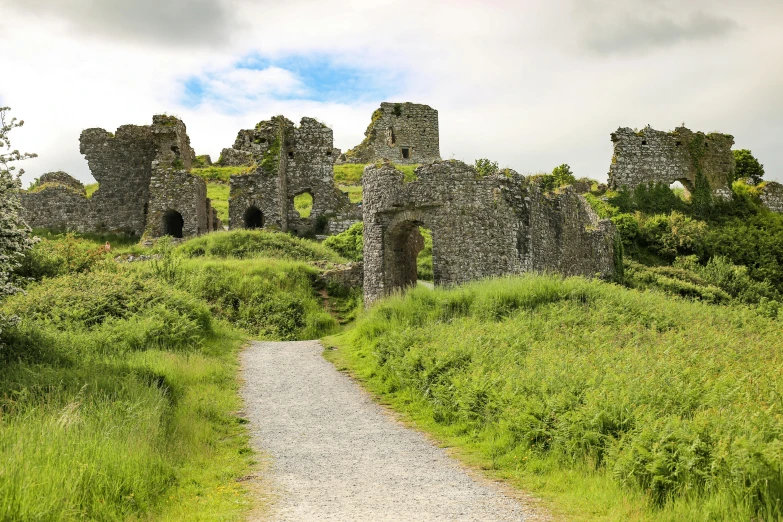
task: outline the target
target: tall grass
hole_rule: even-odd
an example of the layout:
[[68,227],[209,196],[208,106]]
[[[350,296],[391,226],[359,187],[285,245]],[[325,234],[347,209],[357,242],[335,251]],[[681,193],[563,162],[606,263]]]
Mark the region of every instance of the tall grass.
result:
[[228,203],[230,190],[229,185],[211,182],[207,184],[207,196],[210,200],[211,206],[217,210],[217,215],[224,225],[227,226],[229,218],[228,207]]
[[56,277],[28,286],[26,295],[17,295],[4,303],[1,312],[19,317],[21,322],[2,332],[0,360],[0,520],[108,520],[148,518],[203,520],[238,518],[249,504],[242,487],[231,479],[248,473],[250,453],[241,420],[232,413],[241,407],[236,392],[236,355],[242,337],[235,331],[212,319],[206,304],[132,266]]
[[380,302],[358,320],[354,329],[330,341],[340,348],[327,354],[353,371],[386,400],[481,463],[518,484],[536,491],[575,518],[614,520],[777,520],[783,515],[783,401],[779,400],[783,382],[782,322],[768,319],[745,307],[721,307],[574,278],[529,276],[494,280],[449,290],[418,289]]

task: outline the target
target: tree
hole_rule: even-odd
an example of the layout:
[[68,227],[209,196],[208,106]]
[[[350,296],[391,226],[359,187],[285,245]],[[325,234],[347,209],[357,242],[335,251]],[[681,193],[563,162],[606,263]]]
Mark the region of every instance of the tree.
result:
[[756,185],[762,182],[764,172],[764,168],[748,149],[732,150],[735,160],[735,179],[742,180],[748,180],[751,185]]
[[24,253],[33,245],[33,240],[30,236],[30,229],[21,218],[20,213],[21,205],[19,197],[19,190],[21,186],[21,176],[25,170],[20,170],[15,174],[16,167],[12,163],[37,156],[35,154],[21,153],[17,150],[12,150],[9,135],[13,129],[23,126],[24,122],[15,118],[9,118],[7,114],[10,108],[6,107],[0,107],[0,299],[18,291],[12,280],[12,271],[18,267]]
[[569,165],[563,164],[559,166],[554,168],[552,172],[556,186],[572,185],[576,180],[576,179]]
[[498,162],[494,162],[486,158],[476,159],[474,167],[480,177],[484,177],[498,173],[499,169]]

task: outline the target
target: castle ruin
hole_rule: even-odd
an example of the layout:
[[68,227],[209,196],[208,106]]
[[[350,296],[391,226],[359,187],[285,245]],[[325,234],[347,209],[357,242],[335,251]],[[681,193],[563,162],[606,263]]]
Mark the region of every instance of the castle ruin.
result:
[[134,235],[187,237],[222,228],[216,213],[206,195],[206,185],[203,179],[189,173],[194,154],[183,122],[176,117],[156,114],[150,126],[123,125],[114,134],[99,128],[84,129],[80,137],[80,152],[85,155],[92,174],[100,186],[91,197],[87,199],[83,184],[64,173],[44,174],[39,181],[43,189],[21,193],[22,216],[30,226],[82,232],[113,232]]
[[610,220],[601,220],[582,196],[572,187],[565,187],[553,193],[545,193],[539,183],[509,170],[502,173],[481,178],[473,168],[459,161],[443,161],[416,168],[417,181],[405,183],[401,172],[390,165],[366,166],[363,177],[364,203],[364,295],[366,306],[385,295],[417,283],[417,255],[424,245],[419,226],[432,231],[434,280],[436,284],[453,284],[489,277],[533,271],[611,278],[616,274],[618,260],[615,248],[616,228]]
[[[224,149],[220,159],[251,166],[250,173],[230,176],[229,228],[260,228],[270,226],[302,235],[329,235],[341,232],[362,219],[359,205],[352,204],[347,196],[335,186],[333,173],[334,153],[332,129],[312,118],[302,118],[299,127],[281,115],[258,123],[254,129],[239,131],[233,149]],[[312,197],[312,208],[309,216],[302,217],[293,205],[295,197],[307,193]]]
[[617,190],[625,186],[631,191],[640,185],[660,182],[668,185],[679,181],[691,194],[696,188],[697,183],[703,182],[708,184],[712,194],[716,197],[724,199],[731,197],[730,184],[733,176],[735,160],[731,149],[734,143],[734,137],[726,134],[694,132],[684,127],[678,127],[672,132],[657,131],[649,127],[637,132],[629,128],[620,128],[611,135],[614,151],[609,173],[608,187]]
[[392,103],[384,102],[372,115],[371,122],[366,131],[364,142],[343,154],[345,162],[366,164],[386,160],[399,164],[414,164],[427,163],[440,160],[438,112],[427,105],[408,103]]

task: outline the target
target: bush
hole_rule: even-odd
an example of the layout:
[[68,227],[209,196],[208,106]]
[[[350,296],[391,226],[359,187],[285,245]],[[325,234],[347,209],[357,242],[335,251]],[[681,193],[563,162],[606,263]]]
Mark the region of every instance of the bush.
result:
[[675,211],[668,215],[662,214],[646,217],[640,217],[639,238],[642,243],[661,256],[671,259],[678,255],[695,253],[696,246],[702,244],[707,233],[707,224],[693,219]]
[[553,169],[552,174],[554,178],[554,181],[557,187],[568,185],[575,183],[576,179],[571,170],[570,166],[566,164],[561,165]]
[[494,162],[486,158],[476,159],[474,166],[476,171],[480,177],[485,177],[491,175],[497,174],[499,170],[498,162]]
[[363,261],[363,223],[359,222],[351,226],[348,230],[330,237],[323,241],[323,245],[333,250],[343,257],[353,261]]
[[305,261],[320,261],[341,262],[345,261],[337,253],[315,241],[295,237],[285,233],[262,230],[235,230],[226,232],[215,232],[192,239],[182,244],[176,251],[186,257],[194,258],[206,256],[220,258],[237,258],[264,257]]
[[104,249],[104,245],[78,237],[71,232],[58,239],[42,239],[30,250],[26,253],[16,273],[21,277],[36,280],[44,278],[74,273],[88,272],[102,261],[110,257]]

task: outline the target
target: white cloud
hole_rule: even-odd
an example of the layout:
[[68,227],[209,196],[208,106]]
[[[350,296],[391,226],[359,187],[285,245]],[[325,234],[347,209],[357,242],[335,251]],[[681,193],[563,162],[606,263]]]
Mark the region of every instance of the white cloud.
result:
[[[80,129],[97,126],[111,130],[124,123],[147,124],[155,112],[170,112],[184,118],[197,152],[215,154],[233,142],[237,131],[280,112],[295,121],[305,114],[329,123],[335,131],[336,146],[345,149],[359,142],[379,99],[316,101],[296,97],[312,88],[295,74],[280,67],[257,71],[236,69],[235,64],[249,54],[274,59],[291,55],[324,56],[357,69],[390,71],[384,90],[397,101],[425,102],[439,110],[442,155],[471,161],[487,156],[522,172],[549,170],[560,163],[569,162],[577,174],[605,179],[611,155],[610,133],[619,126],[671,128],[683,122],[694,130],[721,131],[735,135],[738,146],[752,149],[766,167],[769,178],[783,179],[783,155],[776,142],[781,130],[783,72],[779,66],[783,53],[783,5],[776,1],[749,0],[741,5],[726,0],[678,2],[671,0],[559,0],[434,2],[335,0],[329,3],[295,0],[284,2],[233,2],[230,11],[216,17],[217,27],[228,27],[229,36],[219,40],[222,46],[202,45],[197,36],[212,42],[201,25],[153,48],[138,26],[117,27],[118,37],[90,30],[86,36],[74,30],[75,21],[50,9],[47,19],[22,11],[5,9],[0,26],[0,47],[14,50],[0,55],[0,69],[15,71],[0,84],[0,98],[28,123],[17,135],[17,147],[40,154],[26,166],[30,177],[61,168],[89,180],[86,163],[77,151]],[[194,77],[202,80],[206,95],[197,106],[183,104],[183,81]],[[628,43],[629,32],[615,25],[630,16],[641,23],[643,35]],[[596,54],[596,41],[619,46],[624,40],[635,52]],[[603,31],[590,41],[589,31]],[[233,17],[243,24],[223,23]]]

